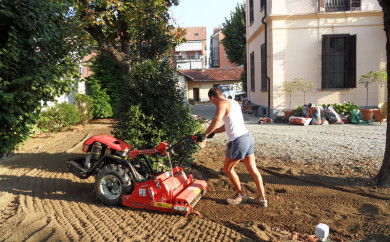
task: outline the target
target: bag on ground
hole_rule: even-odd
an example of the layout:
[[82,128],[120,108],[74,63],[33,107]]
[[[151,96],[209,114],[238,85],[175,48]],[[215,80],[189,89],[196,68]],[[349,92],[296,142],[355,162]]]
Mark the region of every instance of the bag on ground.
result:
[[299,117],[291,116],[289,119],[289,123],[291,124],[302,125],[306,126],[309,125],[312,119],[312,118],[303,117]]
[[325,110],[325,115],[330,124],[343,124],[343,123],[340,118],[340,117],[337,113],[332,106],[328,106]]

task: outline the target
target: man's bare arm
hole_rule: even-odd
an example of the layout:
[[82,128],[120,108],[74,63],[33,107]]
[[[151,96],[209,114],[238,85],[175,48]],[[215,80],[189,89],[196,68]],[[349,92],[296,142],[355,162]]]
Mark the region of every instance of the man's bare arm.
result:
[[[208,128],[205,133],[206,137],[207,136],[217,129],[219,124],[222,120],[222,119],[226,112],[227,106],[228,103],[224,101],[221,101],[216,104],[216,114],[212,120],[209,127]],[[216,131],[218,132],[223,132],[224,130],[224,125],[223,127],[223,131],[219,130]],[[220,128],[222,128],[221,126]]]

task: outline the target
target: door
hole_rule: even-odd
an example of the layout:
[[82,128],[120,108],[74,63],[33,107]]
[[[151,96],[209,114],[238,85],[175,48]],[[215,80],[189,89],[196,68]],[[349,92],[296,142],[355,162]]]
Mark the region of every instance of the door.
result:
[[199,102],[200,101],[199,98],[199,88],[193,88],[193,94],[194,100]]

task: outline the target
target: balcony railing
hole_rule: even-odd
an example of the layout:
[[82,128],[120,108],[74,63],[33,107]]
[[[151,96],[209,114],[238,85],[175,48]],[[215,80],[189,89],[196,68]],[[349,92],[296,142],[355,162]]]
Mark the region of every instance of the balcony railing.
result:
[[175,60],[178,61],[186,61],[199,60],[199,61],[203,59],[203,55],[197,55],[199,56],[191,55],[186,55],[185,57],[183,56],[175,56]]
[[350,1],[348,0],[325,0],[325,11],[328,12],[334,12],[345,11],[349,11],[350,9]]

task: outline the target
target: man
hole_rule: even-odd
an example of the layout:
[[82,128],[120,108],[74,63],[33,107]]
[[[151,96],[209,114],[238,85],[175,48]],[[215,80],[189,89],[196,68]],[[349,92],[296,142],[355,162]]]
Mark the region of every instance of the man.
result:
[[[267,199],[266,201],[262,178],[255,164],[254,147],[253,138],[245,127],[240,105],[236,101],[224,98],[221,92],[218,88],[211,88],[208,93],[209,99],[216,107],[216,113],[205,133],[205,135],[209,138],[213,137],[215,133],[219,133],[226,132],[229,139],[227,146],[224,169],[225,172],[235,188],[237,194],[232,198],[227,199],[228,204],[234,205],[246,202],[257,204],[263,207],[267,207]],[[259,194],[257,198],[247,198],[244,194],[242,190],[239,178],[234,169],[239,163],[242,160],[253,178]],[[224,125],[218,128],[218,124],[223,121]]]

